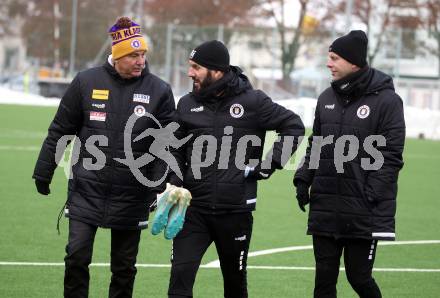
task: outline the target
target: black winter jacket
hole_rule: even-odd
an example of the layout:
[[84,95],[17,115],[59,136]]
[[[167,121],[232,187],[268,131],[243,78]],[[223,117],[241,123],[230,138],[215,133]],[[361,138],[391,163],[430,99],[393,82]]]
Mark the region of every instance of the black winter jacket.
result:
[[[311,185],[310,194],[310,208],[308,224],[308,233],[313,234],[339,237],[394,240],[395,236],[395,218],[398,174],[403,165],[402,155],[404,146],[405,134],[405,126],[402,99],[395,93],[391,78],[380,71],[370,68],[365,75],[369,80],[364,92],[357,98],[348,98],[336,93],[333,88],[328,88],[319,96],[316,109],[312,135],[309,139],[309,145],[307,149],[304,164],[297,171],[294,178],[295,186],[301,181]],[[335,164],[335,144],[337,139],[345,135],[353,135],[359,140],[359,152],[352,160],[343,163],[344,173],[338,173]],[[379,169],[364,169],[361,165],[362,158],[370,164],[376,161],[371,156],[370,152],[364,148],[364,140],[371,135],[382,135],[386,141],[386,145],[378,144],[375,148],[382,154],[384,163]],[[319,166],[314,169],[309,167],[312,163],[310,159],[312,139],[315,136],[334,136],[332,144],[322,146],[320,155]],[[342,147],[347,155],[348,145]]]
[[[151,113],[164,127],[173,119],[175,111],[174,97],[169,85],[151,73],[145,68],[139,78],[123,79],[108,62],[101,66],[78,73],[73,80],[61,101],[56,114],[50,126],[35,167],[33,177],[50,183],[57,164],[55,160],[55,153],[58,140],[65,135],[76,135],[75,146],[81,141],[81,147],[78,160],[72,167],[72,178],[68,182],[67,217],[102,227],[122,229],[141,229],[147,226],[149,204],[155,199],[155,192],[161,191],[161,186],[153,189],[140,183],[127,166],[115,160],[115,158],[125,159],[124,146],[124,130],[128,119],[136,109],[138,117],[131,133],[131,140],[148,128],[157,128],[156,122],[148,117],[140,117],[146,113]],[[140,168],[142,175],[152,181],[159,179],[164,174],[164,164],[158,159]],[[84,147],[90,136],[103,135],[108,139],[108,144],[92,142],[105,156],[104,161]],[[147,137],[130,144],[135,159],[149,151],[151,139]],[[100,170],[87,170],[84,165],[85,158],[90,158]]]
[[[270,165],[271,169],[281,169],[287,160],[296,150],[299,136],[304,136],[304,126],[298,115],[273,102],[263,91],[253,89],[247,78],[238,67],[232,67],[231,71],[225,75],[225,85],[220,88],[222,95],[218,97],[208,95],[203,97],[190,93],[179,100],[177,108],[177,120],[180,125],[179,139],[192,134],[191,139],[176,154],[184,176],[183,184],[192,194],[191,208],[196,208],[203,212],[213,213],[233,211],[237,212],[255,210],[257,198],[257,180],[244,178],[244,165],[248,165],[251,159],[261,162],[266,131],[275,130],[282,139],[288,136],[295,136],[294,141],[285,146],[287,157],[283,155],[283,142],[275,142],[273,149],[273,157]],[[249,140],[250,135],[257,136],[259,141],[254,142]],[[211,158],[209,152],[214,153],[215,157]]]

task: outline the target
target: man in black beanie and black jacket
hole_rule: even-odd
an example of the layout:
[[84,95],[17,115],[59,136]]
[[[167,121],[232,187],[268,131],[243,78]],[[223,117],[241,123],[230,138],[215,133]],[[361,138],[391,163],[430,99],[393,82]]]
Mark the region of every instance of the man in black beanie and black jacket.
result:
[[[263,91],[253,89],[248,79],[237,66],[230,66],[228,49],[221,42],[215,40],[202,43],[190,53],[188,75],[193,81],[193,91],[180,99],[177,108],[177,121],[180,127],[176,134],[179,139],[192,135],[191,139],[174,153],[185,178],[181,182],[176,175],[170,177],[170,183],[179,186],[184,185],[192,194],[191,206],[188,207],[183,228],[173,240],[172,265],[168,297],[192,297],[196,274],[203,256],[212,242],[216,245],[224,281],[224,297],[248,297],[246,271],[247,257],[252,231],[253,222],[252,211],[255,210],[257,199],[257,180],[268,179],[276,169],[281,169],[297,148],[298,138],[304,134],[304,127],[300,118],[293,112],[275,103]],[[274,143],[272,156],[268,155],[261,163],[265,134],[269,130],[276,130],[281,140]]]
[[[372,271],[378,240],[395,240],[395,218],[398,174],[403,165],[402,155],[405,137],[405,126],[402,100],[395,92],[391,77],[368,66],[366,61],[368,41],[364,31],[356,30],[335,40],[329,49],[327,66],[331,72],[333,80],[330,87],[319,96],[316,108],[313,130],[302,166],[297,171],[294,178],[299,206],[305,212],[305,207],[310,201],[310,208],[307,233],[313,235],[313,243],[316,266],[314,297],[336,297],[336,287],[340,263],[340,258],[343,252],[347,278],[350,284],[360,297],[382,297],[379,288],[372,276]],[[359,147],[356,155],[348,158],[350,149],[355,142]],[[344,140],[339,147],[337,140]],[[369,142],[373,137],[377,142]],[[373,166],[379,160],[378,166]],[[323,137],[327,140],[324,145]]]

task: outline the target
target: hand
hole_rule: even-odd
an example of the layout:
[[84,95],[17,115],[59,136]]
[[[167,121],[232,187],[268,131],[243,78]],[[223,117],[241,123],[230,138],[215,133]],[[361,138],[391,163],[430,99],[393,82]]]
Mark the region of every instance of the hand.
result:
[[305,182],[299,181],[296,186],[296,192],[297,192],[296,196],[298,203],[300,209],[304,212],[306,212],[305,207],[310,201],[309,194],[309,187]]
[[274,171],[273,169],[261,169],[261,167],[259,166],[253,168],[246,166],[244,175],[246,179],[247,178],[259,180],[265,180],[270,178]]
[[51,193],[50,192],[49,183],[41,180],[35,179],[35,184],[38,192],[43,195],[47,195]]

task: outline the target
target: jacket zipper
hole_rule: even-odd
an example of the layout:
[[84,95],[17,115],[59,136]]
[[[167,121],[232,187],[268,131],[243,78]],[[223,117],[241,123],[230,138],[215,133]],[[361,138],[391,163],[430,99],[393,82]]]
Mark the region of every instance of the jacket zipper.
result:
[[[336,96],[337,98],[341,104],[342,108],[340,118],[338,138],[342,136],[342,127],[344,119],[346,108],[349,104],[349,101],[343,99],[337,95]],[[338,194],[339,200],[342,196],[341,191],[341,179],[340,174],[336,172],[337,182],[337,188]],[[339,211],[337,207],[338,204],[334,204],[334,210],[337,222],[338,220],[339,222]],[[338,233],[343,232],[338,229],[337,230]],[[345,151],[345,147],[344,145],[344,149]]]
[[[215,168],[213,169],[214,175],[214,186],[213,203],[212,208],[215,212],[218,198],[217,197],[217,169]],[[213,119],[214,123],[214,133],[216,136],[217,138],[217,121],[218,109],[220,104],[219,102],[215,102],[214,107],[214,115]],[[216,149],[216,153],[215,160],[217,159],[217,147]],[[218,142],[217,145],[218,147]],[[215,161],[214,164],[215,166]]]
[[[111,145],[110,167],[110,180],[108,181],[111,181],[110,185],[108,189],[108,195],[106,199],[105,198],[104,210],[104,214],[102,222],[103,227],[107,221],[109,201],[109,198],[111,198],[111,193],[112,195],[115,174],[116,168],[115,169],[116,163],[114,159],[115,157],[115,144],[117,144],[117,140],[120,123],[121,114],[118,111],[114,114],[116,115],[115,122],[115,127],[113,127],[112,138],[113,141]],[[114,110],[115,106],[112,106],[113,110]],[[124,109],[123,108],[119,111],[123,111]],[[118,96],[119,99],[122,96]],[[120,103],[123,104],[123,101]],[[110,144],[110,139],[109,142]]]
[[[339,132],[338,137],[340,137],[342,133],[342,128],[345,111],[345,106],[344,102],[343,102],[341,114],[339,128]],[[337,188],[338,190],[339,198],[342,196],[341,191],[341,178],[339,173],[336,173],[337,177]],[[335,212],[339,217],[339,210],[336,209],[337,204],[334,204],[335,208]],[[345,145],[344,148],[345,150]]]

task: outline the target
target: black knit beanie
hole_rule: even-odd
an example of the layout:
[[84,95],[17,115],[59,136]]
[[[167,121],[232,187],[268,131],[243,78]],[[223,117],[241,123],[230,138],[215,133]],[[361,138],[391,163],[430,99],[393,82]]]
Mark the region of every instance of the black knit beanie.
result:
[[190,54],[189,59],[206,68],[213,70],[227,71],[229,68],[229,63],[230,59],[228,50],[222,42],[215,40],[205,42],[195,48]]
[[368,39],[364,31],[358,30],[354,30],[343,36],[338,38],[333,42],[329,48],[329,52],[333,52],[335,53],[349,62],[362,68],[367,64],[366,58],[367,56],[367,51]]

